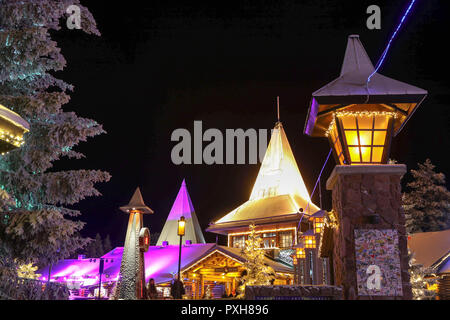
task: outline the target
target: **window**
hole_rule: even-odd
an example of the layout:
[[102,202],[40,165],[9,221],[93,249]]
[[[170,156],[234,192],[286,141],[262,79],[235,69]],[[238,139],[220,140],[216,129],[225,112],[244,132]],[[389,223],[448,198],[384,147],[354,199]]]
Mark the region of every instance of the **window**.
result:
[[263,236],[262,234],[264,248],[275,248],[276,246],[276,233],[272,232],[268,233],[263,233]]
[[232,246],[236,248],[244,248],[245,246],[245,235],[240,235],[242,236],[234,236],[233,239],[233,244]]
[[[391,116],[387,115],[350,115],[338,116],[338,120],[340,122],[343,129],[346,143],[348,147],[351,164],[374,163],[381,163],[383,160],[383,155],[386,143],[386,139],[388,135],[388,129]],[[331,137],[333,140],[333,131]],[[337,147],[334,148],[338,151]]]
[[291,247],[293,243],[293,238],[291,230],[286,232],[281,232],[279,233],[280,243],[280,247],[283,248]]

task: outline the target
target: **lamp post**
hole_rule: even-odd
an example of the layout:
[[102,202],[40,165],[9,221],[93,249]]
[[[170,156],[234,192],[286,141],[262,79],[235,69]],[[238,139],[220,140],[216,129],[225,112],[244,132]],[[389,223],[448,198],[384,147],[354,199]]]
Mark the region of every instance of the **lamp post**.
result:
[[181,277],[180,273],[181,265],[181,258],[182,242],[182,238],[185,234],[185,217],[183,216],[182,215],[178,221],[178,234],[180,238],[179,251],[179,255],[178,274],[178,279],[180,282]]

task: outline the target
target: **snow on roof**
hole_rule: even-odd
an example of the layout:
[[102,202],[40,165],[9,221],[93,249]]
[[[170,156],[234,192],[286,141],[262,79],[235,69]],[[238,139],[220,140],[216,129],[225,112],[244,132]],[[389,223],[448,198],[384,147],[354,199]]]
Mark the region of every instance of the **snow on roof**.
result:
[[436,263],[449,254],[450,250],[450,229],[441,231],[433,232],[428,232],[416,233],[408,236],[408,246],[412,253],[413,253],[417,263],[422,264],[425,268],[432,267]]
[[[144,253],[146,281],[153,278],[157,284],[171,281],[178,270],[179,245],[169,245],[164,247],[160,246],[151,246],[148,251]],[[75,280],[84,280],[84,286],[89,286],[98,284],[99,268],[100,258],[88,258],[86,259],[67,259],[59,262],[52,266],[51,277],[57,281],[65,282]],[[206,244],[194,244],[182,247],[181,266],[181,270],[196,263],[199,260],[216,250],[232,257],[240,261],[244,262],[244,258],[240,255],[240,249],[221,246],[211,243]],[[117,247],[103,256],[105,260],[103,276],[101,281],[117,281],[120,269],[123,251],[123,247]],[[292,269],[285,265],[267,258],[265,262],[277,272],[288,273],[292,273]],[[47,280],[48,276],[48,267],[46,267],[36,272],[41,275],[41,280]]]

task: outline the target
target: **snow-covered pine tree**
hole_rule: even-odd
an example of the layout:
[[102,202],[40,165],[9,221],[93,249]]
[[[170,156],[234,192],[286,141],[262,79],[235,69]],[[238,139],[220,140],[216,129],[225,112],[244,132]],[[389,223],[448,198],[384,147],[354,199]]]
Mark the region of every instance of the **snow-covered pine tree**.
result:
[[245,258],[244,266],[246,273],[241,278],[241,284],[239,288],[239,298],[243,298],[245,294],[245,287],[248,285],[271,285],[271,284],[275,278],[275,273],[272,268],[264,263],[264,258],[265,254],[262,245],[263,241],[260,236],[256,232],[255,225],[250,225],[249,228],[250,232],[242,250],[243,257]]
[[57,30],[66,25],[67,9],[72,4],[81,9],[81,28],[85,33],[100,35],[93,18],[89,11],[76,0],[0,0],[0,103],[16,112],[29,122],[31,129],[25,136],[25,146],[0,157],[0,187],[12,197],[14,204],[1,213],[0,236],[0,248],[22,263],[34,262],[41,266],[48,265],[68,256],[84,246],[89,241],[78,234],[85,224],[75,219],[81,213],[68,207],[89,196],[95,196],[100,194],[94,187],[95,183],[109,181],[110,175],[106,172],[95,170],[76,170],[60,171],[52,170],[53,162],[62,158],[83,158],[82,154],[73,149],[79,143],[104,132],[101,125],[92,120],[80,117],[73,112],[63,110],[62,106],[70,101],[69,91],[73,90],[72,86],[54,76],[54,72],[62,70],[65,66],[66,62],[56,42],[51,39],[50,30]]
[[450,194],[445,185],[445,174],[435,172],[435,167],[431,162],[429,158],[422,164],[418,164],[418,170],[411,170],[413,180],[407,184],[407,190],[403,195],[403,207],[405,214],[407,232],[410,233],[436,231],[442,230],[450,227]]

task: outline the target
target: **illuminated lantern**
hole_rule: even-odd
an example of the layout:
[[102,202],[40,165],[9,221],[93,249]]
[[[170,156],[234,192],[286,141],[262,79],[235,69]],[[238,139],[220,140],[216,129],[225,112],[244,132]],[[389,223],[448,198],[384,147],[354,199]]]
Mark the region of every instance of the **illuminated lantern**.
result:
[[313,230],[315,234],[319,234],[322,232],[324,225],[325,210],[320,210],[311,216],[311,217],[313,224]]
[[314,233],[312,230],[308,230],[310,231],[304,232],[301,236],[301,237],[303,240],[303,242],[304,248],[309,249],[315,249],[316,247],[316,238]]
[[186,223],[184,215],[183,217],[182,215],[178,221],[178,235],[180,236],[184,236],[185,234],[185,223]]
[[397,135],[414,112],[427,95],[427,91],[416,87],[384,76],[376,72],[370,60],[357,35],[350,35],[340,76],[330,83],[313,93],[305,126],[304,133],[314,137],[327,137],[333,149],[336,162],[340,165],[384,164],[388,162],[392,137]]
[[28,132],[30,128],[28,123],[16,113],[12,111],[0,104],[0,153],[3,154],[10,151],[14,149],[22,146],[24,142],[23,135]]
[[305,251],[305,250],[306,249],[298,247],[300,248],[296,248],[296,258],[299,259],[305,259],[306,256]]

